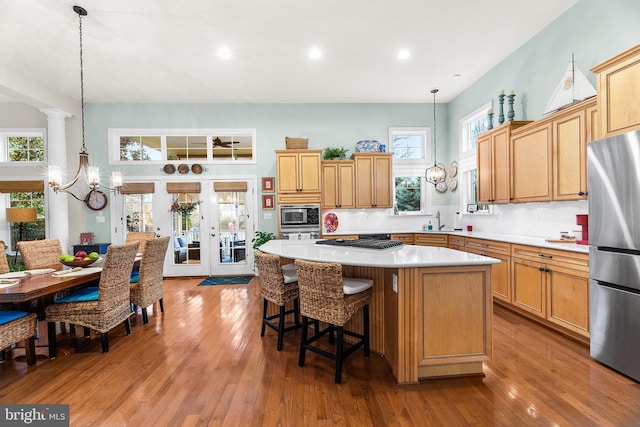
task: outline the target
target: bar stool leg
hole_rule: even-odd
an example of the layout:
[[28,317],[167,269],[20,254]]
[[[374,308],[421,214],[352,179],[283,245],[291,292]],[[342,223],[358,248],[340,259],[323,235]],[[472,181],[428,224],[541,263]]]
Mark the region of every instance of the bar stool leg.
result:
[[279,311],[278,333],[277,351],[281,351],[283,346],[284,331],[285,309],[285,305],[281,305]]
[[263,298],[263,314],[261,332],[261,337],[263,337],[265,333],[265,328],[266,324],[265,323],[267,316],[267,314],[268,302],[266,298]]
[[299,361],[298,366],[303,367],[305,363],[306,345],[307,338],[308,332],[308,319],[306,316],[302,316],[302,327],[301,340],[299,356]]
[[296,325],[300,325],[300,310],[299,299],[297,298],[295,299],[294,300],[294,309],[295,323]]
[[369,304],[363,306],[363,329],[364,353],[365,357],[370,357],[370,337],[369,314]]
[[335,375],[335,383],[340,385],[341,381],[341,376],[343,357],[343,327],[339,326],[337,328],[336,326],[337,332],[336,354],[335,356],[336,360]]

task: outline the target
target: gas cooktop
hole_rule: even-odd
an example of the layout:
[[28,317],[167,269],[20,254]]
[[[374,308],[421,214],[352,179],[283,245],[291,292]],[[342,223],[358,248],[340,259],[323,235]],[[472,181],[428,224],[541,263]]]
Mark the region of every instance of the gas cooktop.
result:
[[390,240],[383,240],[361,239],[331,239],[327,240],[320,240],[316,241],[316,244],[335,246],[342,246],[363,248],[374,249],[387,249],[403,245],[402,241]]

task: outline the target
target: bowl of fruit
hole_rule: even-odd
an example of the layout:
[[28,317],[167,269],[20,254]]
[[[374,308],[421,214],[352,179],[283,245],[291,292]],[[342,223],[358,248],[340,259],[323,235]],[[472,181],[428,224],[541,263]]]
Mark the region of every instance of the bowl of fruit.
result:
[[92,264],[100,258],[98,252],[92,252],[88,254],[84,251],[80,250],[82,251],[77,251],[75,255],[65,254],[60,255],[59,259],[61,263],[67,266],[72,267],[86,267]]

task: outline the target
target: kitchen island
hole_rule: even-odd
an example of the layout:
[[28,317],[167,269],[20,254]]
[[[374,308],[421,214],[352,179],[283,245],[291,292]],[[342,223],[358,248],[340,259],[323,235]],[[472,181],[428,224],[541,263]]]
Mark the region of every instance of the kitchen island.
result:
[[[330,262],[342,264],[344,276],[373,279],[374,283],[370,313],[371,350],[386,358],[399,385],[417,383],[420,379],[467,375],[483,375],[482,362],[492,357],[492,314],[491,265],[501,263],[496,259],[446,248],[405,245],[382,250],[339,246],[316,245],[314,240],[301,241],[273,240],[261,246],[261,251],[282,256],[283,264],[298,259],[320,262]],[[358,331],[362,330],[362,316],[355,316],[345,327]]]

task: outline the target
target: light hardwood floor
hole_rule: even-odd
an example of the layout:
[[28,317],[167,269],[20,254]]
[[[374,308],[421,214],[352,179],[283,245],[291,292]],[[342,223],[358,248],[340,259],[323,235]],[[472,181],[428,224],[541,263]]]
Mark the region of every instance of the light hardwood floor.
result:
[[623,426],[640,425],[640,385],[589,358],[588,348],[496,306],[494,332],[494,359],[484,365],[485,376],[425,381],[419,385],[397,386],[385,361],[376,354],[366,360],[359,351],[345,361],[341,386],[333,383],[333,364],[327,359],[308,353],[305,368],[297,367],[299,331],[286,335],[283,352],[276,352],[276,333],[268,329],[264,338],[260,337],[261,300],[255,279],[248,285],[198,287],[199,278],[165,280],[164,315],[160,314],[157,303],[150,313],[150,323],[143,326],[140,311],[133,316],[132,335],[126,337],[124,327],[117,327],[110,335],[110,352],[102,355],[99,336],[82,339],[82,328],[77,328],[77,337],[61,334],[59,357],[51,361],[40,355],[36,366],[28,367],[21,357],[0,364],[0,403],[70,404],[71,426],[204,426],[208,425],[261,426],[406,426],[523,426],[527,425],[562,426]]

